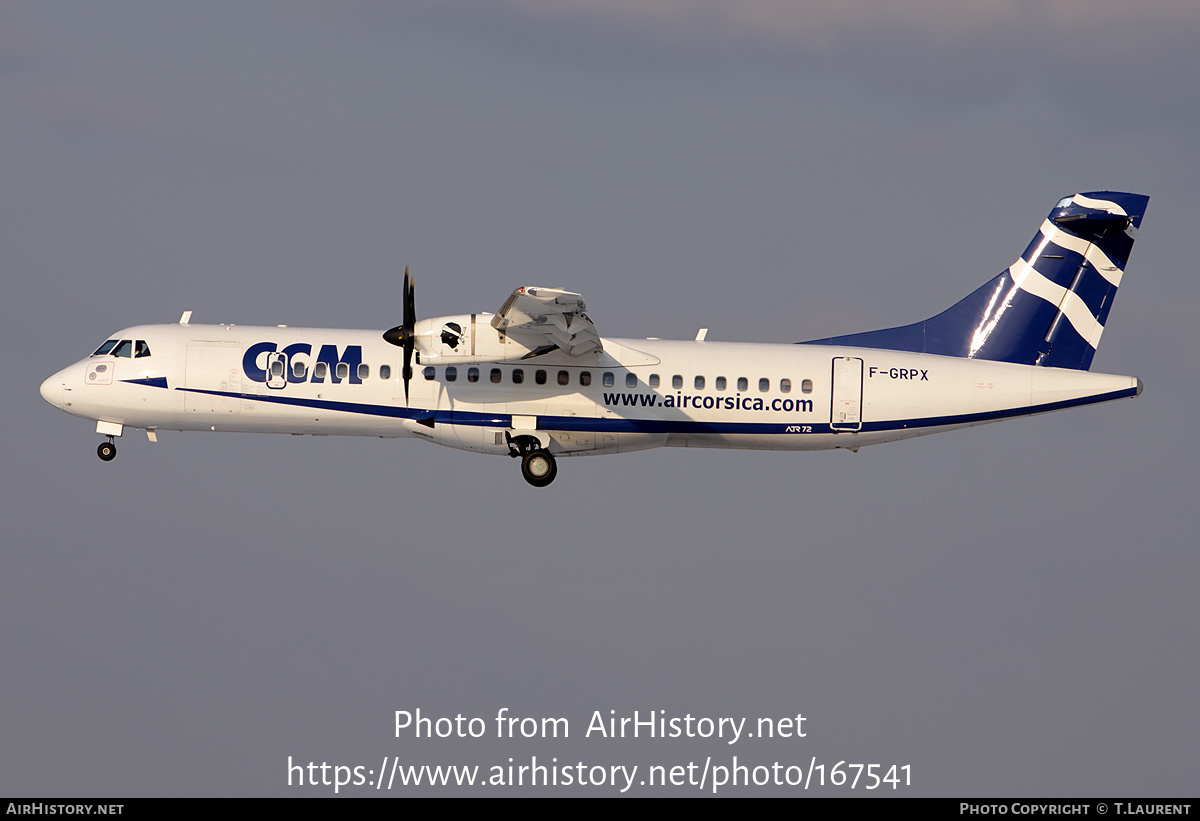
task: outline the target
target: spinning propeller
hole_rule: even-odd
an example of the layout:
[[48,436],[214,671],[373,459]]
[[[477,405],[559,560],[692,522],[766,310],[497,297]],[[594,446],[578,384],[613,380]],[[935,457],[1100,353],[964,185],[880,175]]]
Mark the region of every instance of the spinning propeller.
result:
[[413,374],[412,361],[415,344],[415,300],[414,296],[415,288],[406,266],[404,281],[403,306],[403,320],[401,325],[390,329],[383,334],[383,338],[389,343],[403,348],[404,354],[403,375],[406,405],[409,400],[409,384]]

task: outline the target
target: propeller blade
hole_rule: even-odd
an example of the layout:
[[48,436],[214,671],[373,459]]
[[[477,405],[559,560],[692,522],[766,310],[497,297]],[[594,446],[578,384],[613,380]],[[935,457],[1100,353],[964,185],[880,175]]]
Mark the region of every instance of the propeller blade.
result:
[[416,318],[415,313],[415,284],[409,273],[408,269],[406,266],[404,285],[403,324],[410,329],[415,325]]
[[406,405],[409,399],[409,384],[413,374],[412,362],[415,345],[415,325],[416,321],[415,300],[415,285],[406,265],[403,292],[403,319],[402,324],[385,331],[383,335],[384,340],[389,343],[403,348],[404,354],[402,375],[404,382]]
[[403,320],[404,336],[403,340],[404,360],[403,374],[406,406],[409,402],[409,386],[413,374],[412,360],[415,343],[415,286],[406,267],[404,282]]

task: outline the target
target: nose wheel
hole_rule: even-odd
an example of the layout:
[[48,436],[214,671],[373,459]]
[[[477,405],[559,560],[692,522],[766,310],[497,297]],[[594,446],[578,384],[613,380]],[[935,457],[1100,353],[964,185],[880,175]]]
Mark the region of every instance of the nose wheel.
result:
[[100,444],[97,449],[97,453],[100,459],[106,462],[111,461],[116,457],[116,447],[112,436],[109,436],[107,441]]
[[524,453],[522,457],[522,475],[529,484],[535,487],[544,487],[550,484],[555,478],[557,474],[557,467],[555,458],[546,450],[538,448]]

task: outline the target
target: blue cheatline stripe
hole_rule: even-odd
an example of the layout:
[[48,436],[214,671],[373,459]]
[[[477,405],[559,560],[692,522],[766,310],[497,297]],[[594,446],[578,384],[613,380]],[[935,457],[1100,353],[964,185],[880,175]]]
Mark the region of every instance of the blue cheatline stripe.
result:
[[147,377],[145,378],[120,380],[125,383],[143,385],[167,389],[168,386],[166,377]]
[[[745,422],[703,422],[690,420],[638,419],[537,415],[539,429],[548,430],[619,433],[736,434],[787,434],[787,428],[803,425],[810,427],[812,433],[853,433],[849,431],[834,431],[828,422],[816,423],[802,419],[786,422],[757,423]],[[371,416],[399,419],[432,418],[436,424],[511,428],[512,415],[464,411],[438,410],[293,397],[206,390],[178,387],[182,391],[259,402],[264,402]],[[1103,394],[1051,403],[975,413],[872,422],[864,422],[858,432],[878,432],[977,423],[1036,414],[1136,396],[1137,388],[1131,387]]]
[[[367,404],[276,395],[266,395],[176,387],[181,391],[258,402],[264,402],[375,416],[403,419],[425,416],[430,412],[419,409],[389,405]],[[512,417],[502,417],[508,420]]]

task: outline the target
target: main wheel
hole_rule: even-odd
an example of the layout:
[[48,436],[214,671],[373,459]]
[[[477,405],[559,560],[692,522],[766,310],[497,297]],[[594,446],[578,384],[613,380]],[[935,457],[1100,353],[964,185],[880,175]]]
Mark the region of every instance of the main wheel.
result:
[[557,474],[556,460],[549,452],[543,449],[537,449],[526,452],[522,458],[522,474],[525,480],[534,487],[544,487],[550,484],[555,478]]
[[114,443],[110,442],[103,442],[98,446],[97,451],[99,458],[104,461],[110,461],[114,459],[116,455],[116,447]]

